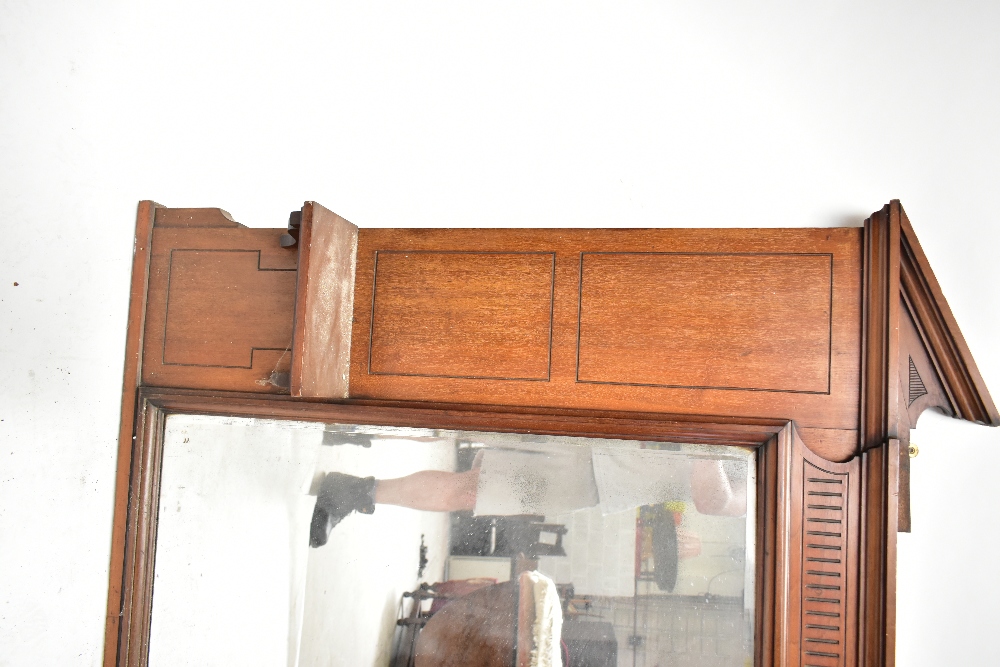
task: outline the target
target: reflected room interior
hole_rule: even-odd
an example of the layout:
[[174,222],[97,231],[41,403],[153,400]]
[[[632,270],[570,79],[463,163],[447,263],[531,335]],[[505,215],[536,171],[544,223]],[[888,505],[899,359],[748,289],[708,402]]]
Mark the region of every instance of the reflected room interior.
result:
[[[283,421],[175,414],[166,418],[149,647],[149,665],[222,664],[317,666],[425,667],[463,664],[589,667],[738,666],[753,664],[756,466],[752,450],[735,447]],[[317,495],[322,501],[327,473],[374,479],[373,490],[427,472],[439,471],[438,481],[475,479],[472,498],[443,495],[457,508],[450,512],[415,509],[410,501],[377,502],[371,514],[353,510],[329,528],[324,544],[316,546]]]

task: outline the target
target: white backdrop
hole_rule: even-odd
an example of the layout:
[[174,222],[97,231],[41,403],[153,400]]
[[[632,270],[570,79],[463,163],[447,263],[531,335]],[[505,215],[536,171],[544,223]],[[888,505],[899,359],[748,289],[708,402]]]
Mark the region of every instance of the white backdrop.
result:
[[[176,207],[221,206],[249,226],[281,226],[304,199],[315,199],[361,226],[822,226],[856,224],[891,198],[901,198],[988,384],[1000,398],[998,215],[993,202],[1000,177],[1000,2],[769,3],[765,8],[737,2],[386,2],[326,3],[58,1],[0,1],[0,358],[5,379],[0,399],[0,665],[98,665],[101,659],[117,430],[135,204],[145,197]],[[1000,459],[1000,432],[925,414],[913,439],[922,449],[913,466],[914,534],[900,537],[898,656],[902,666],[986,663],[1000,617],[994,479]]]

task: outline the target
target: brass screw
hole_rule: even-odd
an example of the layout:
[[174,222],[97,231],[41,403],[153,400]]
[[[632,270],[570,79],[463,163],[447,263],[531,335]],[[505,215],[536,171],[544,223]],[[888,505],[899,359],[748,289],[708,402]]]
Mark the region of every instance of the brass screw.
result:
[[917,457],[919,453],[919,449],[916,445],[910,444],[908,447],[909,458],[913,458]]

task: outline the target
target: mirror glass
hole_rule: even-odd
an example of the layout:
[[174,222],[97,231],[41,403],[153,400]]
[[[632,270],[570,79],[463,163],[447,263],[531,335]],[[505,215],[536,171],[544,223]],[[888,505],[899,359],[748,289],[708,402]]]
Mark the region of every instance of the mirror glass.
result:
[[754,611],[755,459],[752,451],[736,447],[201,416],[172,414],[165,422],[148,664],[155,666],[226,664],[279,666],[430,667],[441,665],[561,665],[574,667],[737,666],[752,664]]

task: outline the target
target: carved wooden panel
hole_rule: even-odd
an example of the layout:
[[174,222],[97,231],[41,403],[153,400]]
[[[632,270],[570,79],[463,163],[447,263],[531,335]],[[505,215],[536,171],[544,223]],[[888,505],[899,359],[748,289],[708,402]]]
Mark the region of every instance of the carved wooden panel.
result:
[[908,219],[898,200],[893,200],[887,207],[890,226],[898,228],[900,246],[898,271],[902,302],[899,309],[911,318],[914,335],[901,343],[921,347],[939,382],[940,392],[935,402],[927,402],[924,407],[939,407],[948,414],[981,424],[1000,425],[1000,415],[986,387],[981,375]]
[[859,442],[859,432],[855,429],[833,429],[804,427],[797,430],[809,449],[820,457],[829,460],[839,460],[844,457],[844,453],[856,450]]
[[804,561],[802,599],[803,664],[842,665],[846,646],[846,613],[845,595],[847,588],[847,535],[849,521],[847,503],[850,481],[847,475],[833,473],[804,460]]
[[272,383],[272,375],[289,370],[297,260],[295,251],[281,248],[278,242],[282,229],[250,229],[237,224],[218,209],[157,209],[152,238],[141,363],[142,384],[153,386],[199,388],[262,392],[288,391]]
[[900,309],[900,346],[899,377],[901,385],[902,402],[905,407],[907,427],[914,428],[920,415],[928,407],[935,407],[948,414],[953,414],[951,402],[922,341],[920,335],[909,311],[903,303]]
[[804,667],[837,667],[855,664],[858,616],[857,609],[860,503],[859,463],[857,459],[848,463],[835,463],[819,458],[797,439],[792,460],[792,488],[796,496],[793,501],[792,521],[800,528],[792,531],[790,549],[792,582],[796,593],[789,601],[790,618],[797,626],[799,660],[789,660]]
[[830,391],[833,256],[829,254],[735,253],[602,253],[581,254],[578,381],[591,383],[630,384],[683,388],[826,394]]
[[555,254],[543,252],[464,252],[380,251],[376,256],[371,320],[368,370],[369,374],[512,380],[547,380],[549,376]]
[[843,460],[855,453],[859,395],[861,308],[861,229],[661,229],[657,230],[473,229],[424,230],[359,229],[349,394],[353,398],[471,403],[790,418],[805,428],[820,429],[826,457]]

